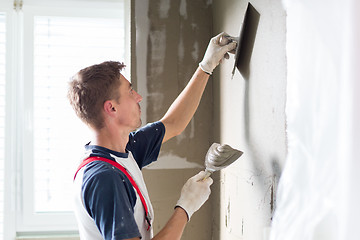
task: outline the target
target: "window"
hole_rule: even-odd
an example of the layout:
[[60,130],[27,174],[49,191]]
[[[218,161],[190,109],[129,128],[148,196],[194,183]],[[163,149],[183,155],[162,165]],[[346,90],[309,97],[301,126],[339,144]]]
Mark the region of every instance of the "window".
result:
[[34,144],[34,149],[35,212],[46,212],[71,211],[71,197],[65,198],[61,196],[71,196],[71,190],[73,170],[77,167],[78,162],[74,161],[74,157],[80,160],[83,150],[78,143],[85,144],[90,138],[88,129],[75,115],[66,98],[67,86],[67,81],[72,74],[85,66],[111,59],[119,60],[124,58],[123,21],[119,19],[104,19],[82,18],[38,16],[34,18],[34,97],[33,108],[34,130],[33,134]]
[[[46,1],[26,0],[20,9],[8,9],[15,17],[10,18],[15,29],[12,35],[13,53],[5,55],[5,34],[7,27],[6,13],[2,14],[0,5],[0,229],[2,229],[3,219],[12,219],[4,223],[6,231],[16,231],[19,235],[31,232],[49,232],[53,231],[76,232],[77,227],[72,210],[72,178],[83,152],[83,147],[90,139],[89,130],[76,116],[66,97],[68,82],[71,76],[82,68],[108,60],[130,62],[128,11],[129,5],[128,0],[50,0]],[[2,212],[4,189],[14,193],[16,200],[14,206],[17,216],[9,218]],[[4,167],[4,155],[7,150],[14,159],[15,166],[12,170],[12,178],[15,178],[14,184],[3,184]],[[15,91],[11,91],[11,99],[18,99],[10,104],[17,109],[15,114],[4,110],[9,108],[5,103],[5,83],[10,82]],[[8,142],[5,124],[5,120],[8,115],[12,123],[12,132],[16,133],[10,150],[4,148],[4,141]],[[16,72],[12,78],[5,76],[5,70],[12,66],[12,72]],[[12,225],[16,225],[16,229],[8,230],[6,225]]]

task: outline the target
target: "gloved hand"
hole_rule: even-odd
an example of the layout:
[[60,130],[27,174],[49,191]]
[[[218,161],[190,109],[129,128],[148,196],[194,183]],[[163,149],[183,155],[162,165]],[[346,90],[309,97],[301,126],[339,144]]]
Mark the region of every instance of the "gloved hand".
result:
[[227,34],[223,32],[218,35],[214,37],[211,39],[206,51],[203,59],[199,64],[200,68],[205,72],[211,75],[216,66],[221,62],[223,58],[229,58],[229,56],[227,52],[230,52],[236,48],[236,42],[231,40],[234,39]]
[[180,207],[185,210],[188,216],[188,221],[190,221],[192,214],[198,210],[206,201],[209,197],[210,193],[211,193],[210,186],[213,182],[213,181],[210,177],[202,181],[205,176],[205,172],[201,171],[196,175],[190,178],[185,184],[182,189],[180,198],[177,203],[175,207]]

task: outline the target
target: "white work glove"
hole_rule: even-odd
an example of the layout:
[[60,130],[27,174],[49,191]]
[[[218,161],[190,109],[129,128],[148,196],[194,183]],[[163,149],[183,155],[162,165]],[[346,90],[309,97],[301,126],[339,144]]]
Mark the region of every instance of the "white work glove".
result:
[[200,68],[205,72],[211,75],[213,71],[216,67],[224,58],[228,59],[229,57],[228,53],[226,52],[230,52],[233,51],[236,47],[236,42],[232,40],[234,39],[227,34],[223,32],[218,35],[212,38],[210,41],[206,51],[203,59],[199,64]]
[[205,171],[201,171],[196,175],[192,177],[186,182],[181,191],[181,195],[175,207],[180,207],[185,210],[188,216],[188,221],[190,221],[192,214],[198,210],[206,201],[209,197],[210,193],[211,193],[210,186],[213,182],[212,178],[208,178],[204,180],[205,175]]

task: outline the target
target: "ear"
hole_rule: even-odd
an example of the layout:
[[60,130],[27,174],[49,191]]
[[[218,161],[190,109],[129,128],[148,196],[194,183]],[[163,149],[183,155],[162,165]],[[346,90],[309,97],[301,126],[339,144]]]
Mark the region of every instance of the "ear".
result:
[[116,112],[116,109],[111,100],[106,100],[103,106],[103,108],[105,113],[111,115]]

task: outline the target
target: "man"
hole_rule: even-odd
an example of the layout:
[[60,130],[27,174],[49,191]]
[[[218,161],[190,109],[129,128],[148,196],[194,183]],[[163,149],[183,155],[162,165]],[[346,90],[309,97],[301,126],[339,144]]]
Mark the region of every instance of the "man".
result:
[[161,120],[147,125],[134,132],[133,131],[141,126],[141,112],[139,104],[143,98],[133,89],[131,84],[120,72],[125,66],[118,62],[106,62],[80,70],[73,78],[70,84],[68,95],[71,104],[79,118],[87,124],[94,134],[93,140],[85,146],[85,157],[74,178],[74,183],[76,191],[75,202],[75,212],[78,220],[80,237],[87,240],[97,239],[180,239],[186,224],[194,213],[203,205],[210,195],[211,178],[204,179],[203,171],[188,180],[184,186],[172,216],[164,228],[153,238],[151,229],[153,211],[141,171],[143,167],[157,160],[161,144],[182,132],[191,120],[198,106],[209,77],[213,70],[219,63],[236,45],[224,32],[217,36],[211,39],[203,60],[185,88],[174,102]]

